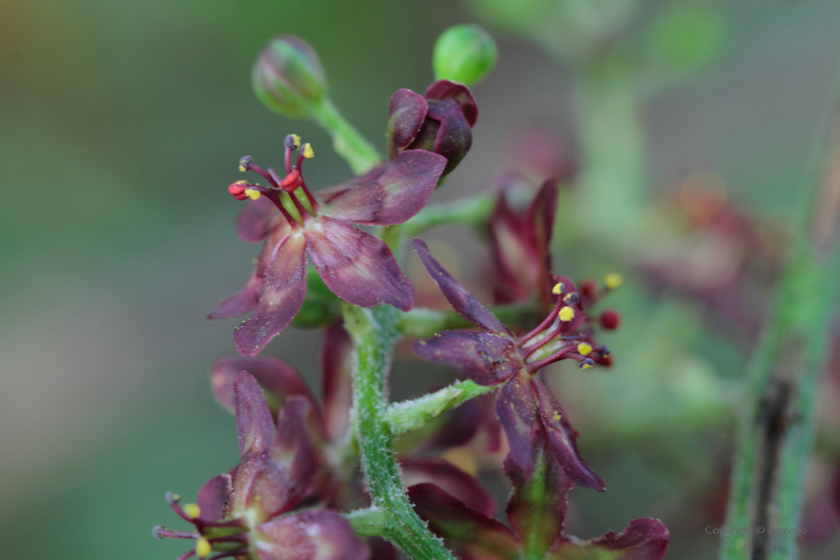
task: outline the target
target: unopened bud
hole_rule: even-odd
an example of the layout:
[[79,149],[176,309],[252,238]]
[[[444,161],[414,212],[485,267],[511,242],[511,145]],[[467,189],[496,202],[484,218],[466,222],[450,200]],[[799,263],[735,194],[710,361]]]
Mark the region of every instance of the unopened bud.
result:
[[468,85],[476,83],[482,79],[493,67],[497,61],[498,51],[494,40],[483,28],[474,24],[463,24],[451,27],[442,33],[438,38],[434,47],[433,60],[433,68],[437,80],[448,80]]
[[604,329],[611,330],[618,328],[620,321],[620,316],[618,312],[612,309],[608,309],[603,312],[600,317],[599,322]]
[[307,42],[295,36],[288,35],[273,38],[260,54],[252,71],[252,86],[257,97],[272,110],[286,116],[299,117],[307,115],[312,107],[321,103],[327,88],[326,77],[316,52]]

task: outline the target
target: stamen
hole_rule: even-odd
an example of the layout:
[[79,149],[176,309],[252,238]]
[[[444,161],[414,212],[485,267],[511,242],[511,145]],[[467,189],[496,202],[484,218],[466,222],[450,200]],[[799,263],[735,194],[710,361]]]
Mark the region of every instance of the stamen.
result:
[[314,151],[312,148],[310,143],[307,143],[303,145],[303,147],[302,154],[304,158],[309,159],[310,159],[314,157]]
[[183,505],[183,509],[188,516],[194,519],[200,518],[200,512],[201,512],[200,508],[197,504],[191,503]]
[[568,322],[574,319],[575,315],[575,312],[573,308],[568,306],[565,306],[559,311],[558,316],[561,321]]
[[250,167],[253,162],[253,158],[250,156],[245,156],[240,159],[239,168],[240,172],[246,172]]
[[612,272],[606,275],[604,279],[604,283],[607,289],[614,290],[621,286],[623,282],[623,278],[620,274]]
[[562,417],[561,413],[559,411],[555,411],[553,417],[554,420],[556,421],[560,421]]
[[564,296],[563,300],[566,304],[570,305],[574,305],[580,302],[580,295],[576,292],[572,292]]
[[197,541],[195,550],[198,557],[203,558],[209,555],[212,551],[212,546],[206,538],[200,537]]
[[300,146],[300,137],[296,134],[290,134],[285,137],[284,142],[284,147],[293,150],[297,150]]
[[595,364],[593,360],[589,358],[585,358],[580,362],[579,367],[581,369],[588,369],[594,367]]
[[552,291],[553,295],[559,295],[564,292],[565,292],[565,285],[562,283],[558,283],[553,286]]
[[198,539],[201,535],[195,532],[171,531],[160,525],[153,527],[152,533],[154,537],[158,539],[167,538],[192,539]]
[[249,188],[244,190],[244,195],[253,200],[257,200],[260,198],[261,194],[259,191],[254,189]]
[[585,342],[580,342],[577,346],[577,350],[581,355],[586,356],[593,351],[593,347],[589,343]]
[[195,549],[193,549],[176,559],[177,560],[187,560],[187,559],[192,557],[196,553]]

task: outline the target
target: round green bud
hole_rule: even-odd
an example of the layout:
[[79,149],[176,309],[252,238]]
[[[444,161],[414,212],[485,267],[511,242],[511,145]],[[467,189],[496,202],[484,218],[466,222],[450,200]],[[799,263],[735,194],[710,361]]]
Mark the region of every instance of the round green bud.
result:
[[316,52],[306,41],[294,36],[278,36],[271,40],[259,55],[252,72],[252,86],[257,97],[270,109],[285,116],[300,117],[308,115],[313,107],[321,103],[326,93],[327,85],[325,73]]
[[489,33],[479,26],[474,24],[463,24],[451,27],[442,33],[436,41],[433,54],[433,67],[436,80],[447,80],[467,85],[471,85],[478,82],[492,69],[496,62],[498,54],[495,42]]

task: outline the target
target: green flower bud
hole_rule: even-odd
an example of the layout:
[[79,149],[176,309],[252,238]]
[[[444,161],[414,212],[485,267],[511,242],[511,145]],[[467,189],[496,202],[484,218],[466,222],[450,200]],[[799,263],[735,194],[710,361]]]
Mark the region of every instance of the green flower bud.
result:
[[320,104],[325,95],[327,87],[326,77],[316,52],[308,43],[298,37],[287,35],[277,37],[271,40],[259,55],[252,72],[252,86],[257,97],[270,109],[282,115],[293,117],[301,117],[309,114],[313,106]]
[[433,56],[433,68],[437,80],[447,80],[467,85],[471,85],[478,82],[492,69],[496,62],[498,54],[495,42],[488,32],[476,24],[464,24],[451,27],[442,33],[435,44]]

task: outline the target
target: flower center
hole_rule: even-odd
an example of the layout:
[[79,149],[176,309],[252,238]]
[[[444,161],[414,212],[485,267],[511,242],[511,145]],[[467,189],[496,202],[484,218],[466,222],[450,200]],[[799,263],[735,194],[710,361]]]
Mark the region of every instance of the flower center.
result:
[[229,557],[233,557],[247,554],[249,550],[248,536],[243,525],[235,520],[224,522],[208,522],[200,518],[201,511],[198,505],[194,504],[179,505],[180,496],[167,492],[166,499],[177,515],[195,526],[196,532],[175,531],[169,530],[160,525],[153,528],[153,534],[157,539],[167,538],[190,539],[196,542],[195,547],[177,559],[184,560],[193,556],[204,558],[210,555],[213,551],[220,553],[213,557],[214,560]]
[[[594,345],[592,338],[592,321],[586,316],[580,317],[584,313],[580,294],[561,282],[557,282],[551,291],[557,298],[555,307],[543,321],[534,329],[516,340],[520,354],[529,372],[533,374],[546,365],[564,359],[578,360],[580,369],[592,368],[597,362],[604,363],[610,353],[604,345]],[[607,281],[607,290],[613,290],[621,282]],[[591,294],[587,299],[593,304],[595,299]],[[578,332],[579,326],[589,332]],[[615,280],[614,275],[608,275],[609,280]]]
[[[297,229],[309,219],[317,216],[319,205],[306,184],[302,174],[302,165],[304,160],[314,158],[314,151],[309,143],[301,145],[300,137],[295,134],[289,134],[284,141],[284,160],[286,176],[281,179],[272,168],[265,170],[256,164],[251,156],[246,156],[240,159],[239,168],[241,172],[254,171],[263,177],[269,184],[265,186],[245,181],[236,181],[228,187],[228,192],[238,200],[252,199],[257,201],[262,195],[272,201],[293,229]],[[296,162],[292,164],[292,156],[295,151],[299,151]]]

